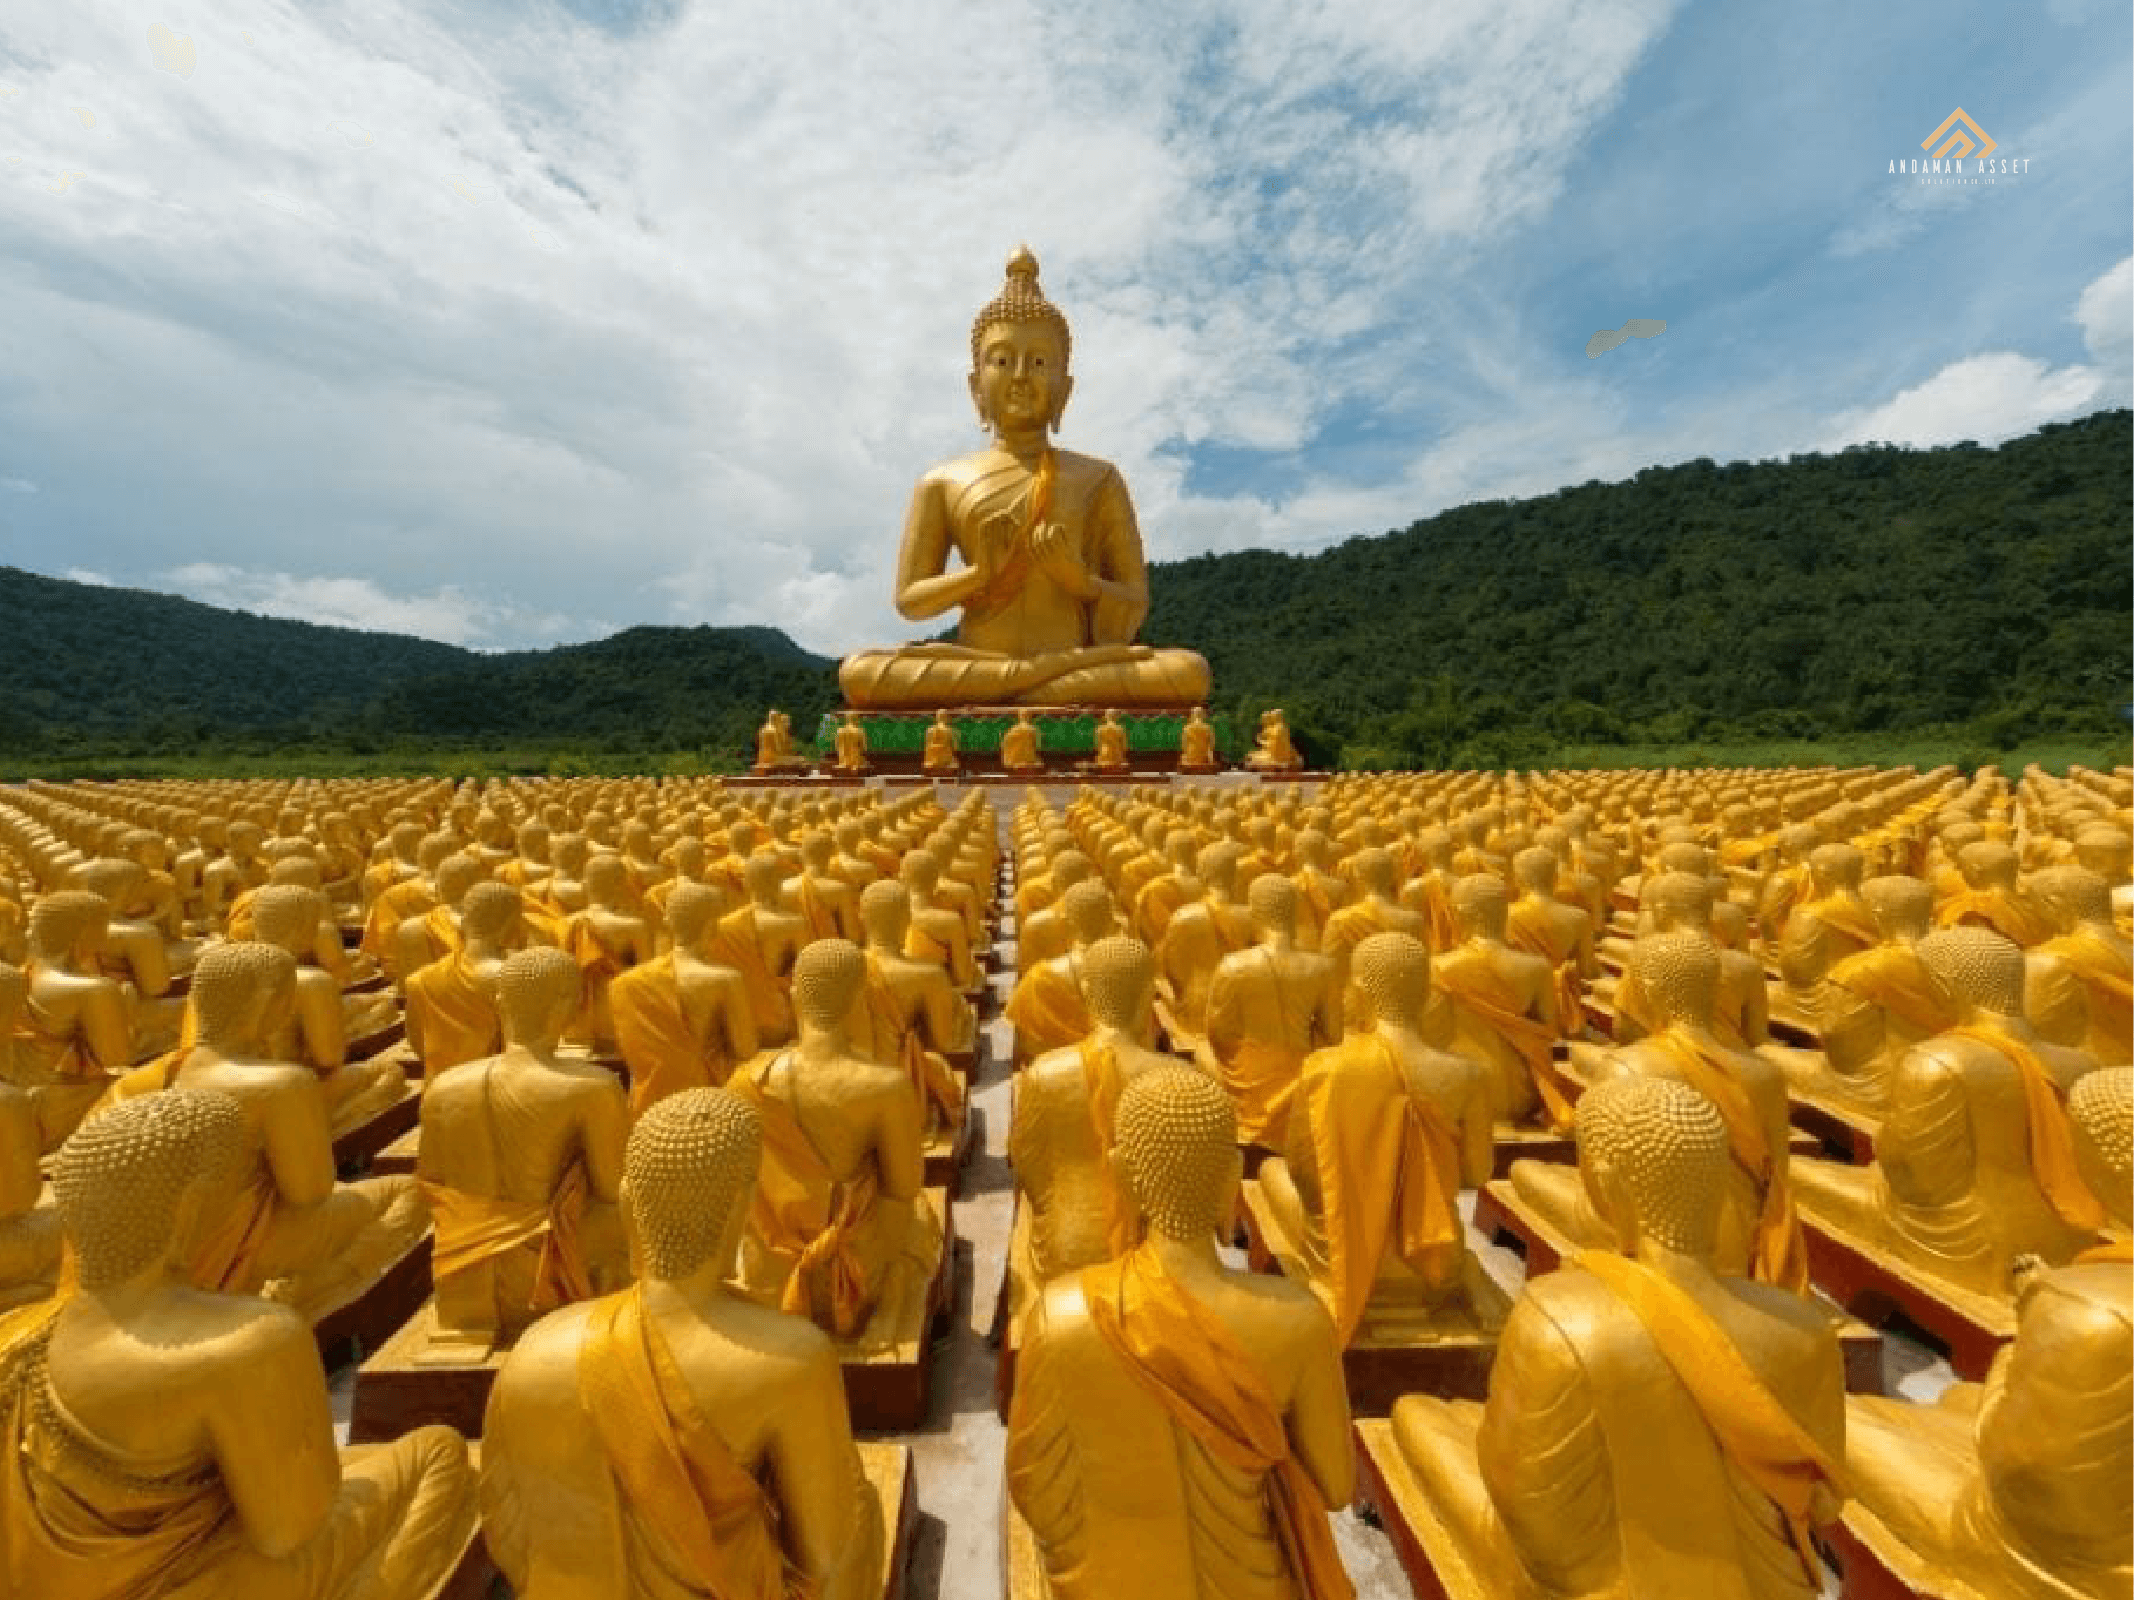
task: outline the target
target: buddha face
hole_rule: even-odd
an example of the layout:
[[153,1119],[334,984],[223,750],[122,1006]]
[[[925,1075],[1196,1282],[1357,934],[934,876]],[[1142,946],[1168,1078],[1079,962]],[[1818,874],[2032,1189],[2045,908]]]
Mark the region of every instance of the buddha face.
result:
[[1056,425],[1072,388],[1062,347],[1055,330],[1042,323],[1002,323],[990,325],[981,340],[978,366],[971,377],[971,390],[983,422],[998,431],[1025,433]]

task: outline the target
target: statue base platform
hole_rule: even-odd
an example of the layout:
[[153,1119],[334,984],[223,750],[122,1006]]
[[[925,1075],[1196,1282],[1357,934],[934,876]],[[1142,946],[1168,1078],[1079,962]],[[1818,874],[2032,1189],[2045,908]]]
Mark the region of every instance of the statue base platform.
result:
[[346,1060],[351,1062],[371,1060],[405,1040],[405,1019],[400,1019],[359,1038],[347,1042],[344,1054]]
[[[1530,1207],[1507,1180],[1492,1180],[1477,1194],[1473,1226],[1492,1241],[1513,1243],[1524,1256],[1528,1278],[1556,1269],[1580,1247]],[[1814,1272],[1814,1283],[1836,1303],[1825,1306],[1837,1323],[1848,1393],[1879,1395],[1885,1392],[1882,1333],[1857,1318],[1848,1304],[1832,1293],[1820,1270]],[[1811,1264],[1815,1250],[1810,1236]]]
[[1390,1420],[1364,1417],[1353,1424],[1358,1470],[1358,1503],[1375,1517],[1385,1531],[1417,1600],[1498,1600],[1498,1591],[1473,1573],[1457,1541],[1440,1520],[1429,1496],[1423,1492],[1395,1441]]
[[1020,1317],[1016,1314],[1019,1302],[1032,1295],[1021,1282],[1015,1263],[1027,1253],[1027,1235],[1032,1215],[1020,1192],[1014,1195],[1007,1255],[997,1293],[988,1339],[997,1347],[993,1391],[996,1412],[1003,1425],[1009,1420],[1020,1344]]
[[856,1448],[867,1483],[878,1501],[884,1543],[882,1600],[905,1600],[910,1556],[917,1523],[916,1476],[910,1446],[884,1442],[856,1441]]
[[819,775],[804,767],[765,772],[752,769],[748,774],[730,775],[722,779],[722,787],[737,790],[770,789],[797,789],[813,791],[855,787],[855,781],[848,778]]
[[[1070,774],[1087,773],[1111,781],[1128,781],[1143,774],[1176,771],[1181,732],[1192,705],[1113,708],[1128,737],[1129,767],[1101,775],[1093,774],[1097,724],[1107,708],[1099,706],[966,706],[945,708],[957,736],[961,782],[1002,773],[998,754],[1001,736],[1026,709],[1038,729],[1043,772],[1013,775],[1008,781],[1055,781]],[[835,730],[847,714],[856,716],[867,737],[867,758],[873,772],[898,777],[920,774],[927,728],[934,722],[936,708],[892,709],[840,708],[822,715],[813,745],[822,766],[833,760]],[[1218,752],[1233,752],[1238,744],[1227,716],[1211,714]]]
[[409,1129],[379,1150],[370,1160],[368,1171],[372,1176],[399,1175],[415,1174],[420,1145],[420,1126]]
[[954,1296],[956,1251],[951,1197],[944,1188],[930,1186],[922,1192],[942,1223],[941,1256],[923,1305],[916,1310],[910,1327],[896,1330],[891,1346],[875,1353],[862,1353],[855,1344],[836,1345],[853,1428],[865,1432],[907,1432],[925,1426],[931,1397],[932,1340],[949,1316]]
[[483,1359],[454,1363],[421,1360],[436,1331],[435,1299],[426,1299],[413,1315],[361,1364],[356,1378],[349,1427],[350,1443],[385,1442],[423,1424],[448,1424],[470,1440],[480,1437],[489,1392],[510,1346],[498,1347]]
[[329,1371],[364,1352],[382,1347],[396,1330],[406,1323],[429,1296],[433,1233],[426,1229],[419,1240],[374,1283],[353,1301],[327,1314],[313,1325],[314,1336],[323,1364]]
[[368,1168],[380,1152],[411,1133],[418,1123],[422,1096],[418,1082],[411,1082],[402,1098],[334,1137],[332,1147],[336,1170],[344,1174],[360,1172]]
[[1262,783],[1325,783],[1333,775],[1326,770],[1297,768],[1293,769],[1245,769],[1248,776],[1257,777]]
[[1785,995],[1780,984],[1773,982],[1770,986],[1770,999],[1768,1009],[1768,1029],[1774,1040],[1803,1049],[1819,1051],[1823,1048],[1818,1025],[1795,1004],[1789,995]]
[[1814,1282],[1852,1316],[1878,1327],[1900,1315],[1944,1348],[1958,1378],[1983,1382],[1998,1351],[2015,1337],[2016,1315],[2012,1301],[1994,1300],[1933,1279],[1840,1225],[1802,1209],[1801,1218]]
[[[1419,1391],[1450,1398],[1486,1399],[1497,1341],[1496,1332],[1466,1331],[1433,1332],[1426,1316],[1414,1310],[1368,1308],[1342,1358],[1352,1415],[1385,1416],[1400,1396]],[[1249,1262],[1255,1271],[1280,1275],[1303,1288],[1310,1285],[1311,1273],[1294,1241],[1286,1234],[1256,1181],[1245,1182],[1242,1197]],[[1478,1310],[1498,1328],[1511,1310],[1511,1297],[1489,1281],[1489,1303]]]
[[1823,1148],[1818,1152],[1855,1165],[1867,1165],[1875,1160],[1875,1143],[1881,1120],[1834,1097],[1794,1090],[1791,1094],[1791,1120],[1794,1127],[1815,1136]]

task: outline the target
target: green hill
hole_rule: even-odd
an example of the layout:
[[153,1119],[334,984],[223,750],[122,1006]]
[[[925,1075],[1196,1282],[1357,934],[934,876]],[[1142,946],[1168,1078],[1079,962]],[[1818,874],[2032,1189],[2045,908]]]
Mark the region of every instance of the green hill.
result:
[[[2096,753],[2124,752],[2129,682],[2134,414],[2122,409],[2047,428],[1994,449],[1870,447],[1756,463],[1693,462],[1521,501],[1479,503],[1308,556],[1248,551],[1155,566],[1147,639],[1201,649],[1212,661],[1219,707],[1243,718],[1280,703],[1314,759],[1368,765],[1525,765],[1610,746],[1730,748],[1851,739],[1899,746],[1916,733],[1984,754],[2060,739]],[[682,756],[706,767],[738,765],[766,705],[783,706],[803,731],[836,699],[834,666],[771,628],[637,627],[593,644],[488,656],[433,642],[229,612],[169,596],[83,585],[0,567],[0,752],[15,770],[95,770],[231,751],[270,761],[494,752],[525,763]]]

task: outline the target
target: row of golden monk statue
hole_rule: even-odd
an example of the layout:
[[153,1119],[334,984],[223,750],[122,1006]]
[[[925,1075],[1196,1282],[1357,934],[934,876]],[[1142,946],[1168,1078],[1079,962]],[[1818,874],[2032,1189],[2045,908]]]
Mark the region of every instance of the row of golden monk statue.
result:
[[[0,1307],[0,1574],[22,1595],[434,1594],[476,1531],[520,1595],[880,1594],[896,1558],[900,1448],[854,1440],[855,1374],[920,1365],[947,1290],[949,1207],[994,933],[1012,929],[1015,1213],[1001,1316],[1010,1587],[1059,1595],[1350,1594],[1327,1514],[1362,1494],[1453,1595],[1817,1594],[1819,1542],[1863,1552],[1918,1594],[2126,1595],[2130,1571],[2128,774],[1896,772],[1436,774],[1261,788],[1086,789],[1062,812],[1033,791],[1011,817],[1005,863],[990,805],[931,791],[728,792],[712,781],[25,786],[0,804]],[[426,1382],[485,1375],[479,1472],[452,1428],[414,1425],[336,1453],[317,1329],[428,1251],[427,1300],[392,1345]],[[1865,1301],[1831,1274],[1850,1261],[1918,1319],[1943,1310],[1985,1330],[1990,1367],[1929,1406],[1845,1392]],[[1473,1249],[1474,1191],[1528,1241],[1523,1291]],[[1855,1138],[1866,1162],[1796,1155],[1804,1126]],[[367,1177],[341,1177],[336,1154],[399,1118]],[[1242,1223],[1258,1272],[1223,1249]]]
[[[1001,772],[1034,778],[1049,768],[1043,731],[1033,712],[1022,708],[1000,734],[997,758]],[[1240,764],[1249,771],[1301,773],[1305,763],[1295,744],[1283,709],[1271,708],[1260,714],[1254,746]],[[773,707],[756,734],[754,776],[798,775],[813,768],[793,738],[788,714]],[[1092,731],[1092,757],[1078,767],[1097,776],[1125,776],[1135,770],[1129,730],[1115,707],[1101,710]],[[962,736],[949,709],[935,711],[923,737],[919,771],[941,780],[954,780],[967,770]],[[1190,775],[1222,771],[1215,725],[1208,720],[1204,705],[1187,708],[1179,728],[1174,770]],[[845,710],[833,733],[833,755],[825,773],[849,781],[874,773],[868,736],[859,711]]]

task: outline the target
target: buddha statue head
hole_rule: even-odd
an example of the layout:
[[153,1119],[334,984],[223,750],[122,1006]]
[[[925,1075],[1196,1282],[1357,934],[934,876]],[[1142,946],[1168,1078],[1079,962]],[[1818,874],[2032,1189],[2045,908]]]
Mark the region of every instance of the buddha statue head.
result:
[[859,947],[840,937],[810,941],[797,955],[792,970],[792,994],[795,1013],[804,1031],[815,1031],[842,1036],[867,975],[866,959]]
[[715,1263],[723,1270],[733,1263],[748,1205],[761,1165],[762,1126],[755,1110],[740,1098],[721,1089],[691,1088],[666,1096],[647,1109],[632,1128],[626,1147],[620,1197],[638,1276],[666,1282],[680,1281]]
[[898,952],[903,949],[911,918],[910,892],[902,882],[892,879],[881,879],[869,884],[861,893],[859,899],[859,916],[865,938],[870,947]]
[[776,910],[782,905],[782,887],[785,876],[785,863],[777,853],[768,849],[759,849],[751,854],[743,865],[742,874],[744,885],[750,901],[760,908]]
[[2109,885],[2125,884],[2134,870],[2129,858],[2134,856],[2134,846],[2126,829],[2110,823],[2095,823],[2083,826],[2073,840],[2076,863],[2103,877]]
[[287,1021],[294,1004],[297,967],[295,957],[285,949],[259,941],[236,941],[215,945],[203,953],[195,968],[189,996],[200,1045],[226,1058],[264,1054],[268,1043]]
[[629,889],[628,868],[621,855],[610,851],[603,851],[589,858],[585,870],[584,881],[589,901],[596,907],[608,910],[621,909],[628,895]]
[[1670,932],[1688,929],[1701,931],[1710,928],[1714,898],[1711,879],[1703,875],[1681,872],[1664,872],[1655,875],[1643,885],[1641,903],[1651,914],[1655,932]]
[[1706,932],[1685,930],[1648,936],[1635,942],[1629,956],[1660,1025],[1710,1026],[1716,1010],[1720,967],[1717,944]]
[[550,946],[536,946],[508,955],[498,969],[497,1006],[505,1044],[527,1047],[538,1053],[551,1053],[578,1012],[582,996],[582,973],[577,961],[569,952]]
[[1982,839],[1965,845],[1956,854],[1956,864],[1967,885],[1974,890],[1994,888],[2013,889],[2017,884],[2019,857],[2010,846],[1998,840]]
[[2026,966],[2021,948],[1992,929],[1976,926],[1959,926],[1938,931],[1920,940],[1915,948],[1925,969],[1953,1004],[1961,1020],[1968,1021],[1981,1012],[2004,1017],[2021,1017]]
[[1816,893],[1828,895],[1846,890],[1857,891],[1864,871],[1864,856],[1851,845],[1840,843],[1826,843],[1816,847],[1808,857],[1809,874]]
[[58,1149],[53,1168],[53,1195],[74,1254],[79,1284],[88,1293],[121,1285],[168,1260],[192,1234],[203,1202],[225,1190],[235,1177],[246,1146],[245,1118],[236,1100],[224,1095],[173,1088],[118,1104],[90,1118]]
[[1431,986],[1430,951],[1421,941],[1401,932],[1373,934],[1358,943],[1352,953],[1350,979],[1369,999],[1369,1014],[1381,1022],[1412,1027],[1420,1025],[1429,1001]]
[[1396,889],[1396,863],[1390,851],[1376,844],[1357,851],[1348,860],[1347,869],[1359,892],[1368,897],[1385,899],[1394,896]]
[[1072,885],[1060,898],[1061,913],[1075,945],[1084,946],[1111,933],[1117,924],[1116,908],[1109,888],[1102,880],[1092,876]]
[[39,896],[29,910],[27,936],[28,950],[33,961],[67,968],[92,962],[105,944],[110,920],[110,904],[101,895],[85,890],[67,889]]
[[1010,258],[1002,291],[978,313],[972,324],[970,390],[981,426],[992,432],[1056,431],[1072,390],[1070,371],[1071,337],[1065,316],[1046,298],[1038,284],[1039,263],[1025,245]]
[[469,888],[460,904],[461,931],[467,946],[496,950],[510,947],[519,942],[524,930],[522,897],[518,891],[504,884],[483,880]]
[[261,942],[277,946],[299,957],[313,950],[321,921],[329,914],[327,898],[318,889],[295,884],[272,884],[259,890],[252,909],[254,936]]
[[2111,920],[2110,886],[2101,875],[2080,865],[2063,864],[2046,868],[2031,876],[2027,882],[2028,890],[2050,917],[2057,933],[2070,933],[2085,923],[2109,924]]
[[1065,848],[1052,855],[1049,875],[1055,892],[1062,892],[1076,884],[1092,879],[1095,875],[1095,867],[1087,855],[1077,849]]
[[1629,1256],[1642,1241],[1697,1259],[1709,1259],[1716,1245],[1718,1220],[1723,1210],[1729,1147],[1725,1123],[1712,1103],[1698,1091],[1678,1081],[1646,1074],[1604,1079],[1579,1098],[1574,1124],[1581,1180],[1595,1213],[1611,1227],[1621,1252]]
[[1256,937],[1263,942],[1270,940],[1288,941],[1294,937],[1297,917],[1298,891],[1289,879],[1275,872],[1265,872],[1254,878],[1247,891],[1247,907]]
[[1926,936],[1931,926],[1934,896],[1931,886],[1919,879],[1901,875],[1885,875],[1868,880],[1860,887],[1861,898],[1885,940],[1915,943]]
[[1154,1234],[1175,1241],[1200,1242],[1229,1226],[1242,1173],[1235,1112],[1227,1093],[1213,1078],[1183,1065],[1153,1069],[1131,1080],[1120,1095],[1114,1122],[1112,1157],[1115,1172]]
[[1083,953],[1080,968],[1080,987],[1091,1019],[1098,1027],[1107,1027],[1146,1041],[1156,984],[1156,969],[1153,953],[1139,939],[1112,935],[1093,942]]
[[2098,1069],[2078,1079],[2068,1094],[2067,1107],[2073,1127],[2076,1159],[2086,1187],[2098,1198],[2112,1223],[2122,1230],[2134,1227],[2134,1118],[2134,1067],[2121,1066]]
[[1535,845],[1518,851],[1512,859],[1511,866],[1514,879],[1521,892],[1546,897],[1553,897],[1562,864],[1555,852],[1543,846]]
[[1463,939],[1483,938],[1500,943],[1504,938],[1508,916],[1510,897],[1502,880],[1493,873],[1474,873],[1459,878],[1451,891],[1451,903],[1455,919]]
[[717,884],[684,879],[667,899],[665,911],[666,926],[674,948],[693,954],[702,954],[708,936],[716,931],[719,920],[728,908],[727,895]]

